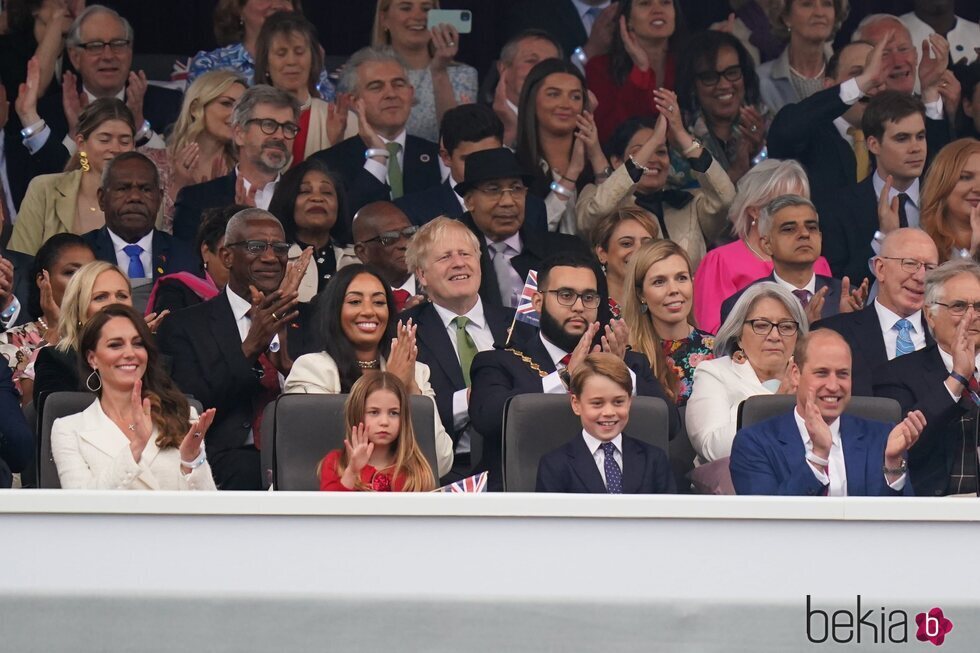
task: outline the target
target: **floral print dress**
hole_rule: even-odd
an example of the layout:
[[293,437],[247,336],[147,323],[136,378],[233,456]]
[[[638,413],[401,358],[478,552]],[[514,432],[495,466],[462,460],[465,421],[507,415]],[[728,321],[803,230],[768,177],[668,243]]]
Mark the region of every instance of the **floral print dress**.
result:
[[695,328],[687,338],[675,340],[663,340],[662,345],[668,364],[672,367],[678,379],[678,386],[676,396],[676,402],[678,406],[685,406],[693,390],[693,378],[695,368],[703,361],[713,359],[714,335]]

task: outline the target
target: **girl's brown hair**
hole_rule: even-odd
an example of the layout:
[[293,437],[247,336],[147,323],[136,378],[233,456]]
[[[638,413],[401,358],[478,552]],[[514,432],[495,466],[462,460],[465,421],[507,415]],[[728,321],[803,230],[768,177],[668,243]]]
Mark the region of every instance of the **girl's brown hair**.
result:
[[[101,126],[106,122],[113,120],[123,121],[130,129],[131,135],[135,140],[136,128],[134,118],[131,112],[124,102],[114,97],[112,98],[100,98],[93,101],[84,108],[79,115],[76,131],[83,139],[87,139]],[[65,167],[65,171],[71,171],[80,168],[80,154],[76,151]]]
[[947,261],[954,247],[968,247],[969,243],[956,244],[956,230],[952,217],[948,212],[948,197],[959,180],[962,171],[970,157],[980,153],[980,141],[968,138],[963,138],[946,145],[937,154],[927,172],[921,194],[921,221],[923,230],[931,237],[937,246],[940,263]]
[[159,351],[143,316],[131,307],[121,304],[112,304],[103,308],[86,323],[80,337],[78,351],[80,373],[83,378],[89,376],[93,370],[87,360],[88,354],[96,349],[105,324],[114,317],[128,319],[137,330],[147,354],[147,365],[142,381],[142,396],[151,401],[153,425],[158,429],[157,446],[162,449],[179,447],[190,426],[189,417],[189,405],[185,396],[175,385],[159,361]]
[[[394,443],[394,458],[392,484],[399,480],[403,480],[403,491],[425,492],[435,489],[434,475],[431,467],[418,446],[412,425],[409,395],[403,383],[392,373],[380,371],[366,372],[354,383],[345,406],[345,438],[350,439],[353,428],[364,421],[366,406],[369,397],[376,392],[386,390],[395,394],[401,407],[398,436]],[[341,477],[349,462],[349,458],[345,447],[338,458],[336,473]],[[371,490],[358,478],[355,485],[358,490]]]

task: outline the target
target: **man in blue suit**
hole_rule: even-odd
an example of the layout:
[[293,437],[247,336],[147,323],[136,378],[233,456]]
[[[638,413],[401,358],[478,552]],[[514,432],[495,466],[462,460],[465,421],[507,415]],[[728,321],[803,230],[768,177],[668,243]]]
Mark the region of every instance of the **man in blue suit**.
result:
[[33,461],[34,437],[21,409],[19,395],[13,384],[11,369],[5,364],[0,366],[0,488],[10,488],[12,483],[12,473],[21,472]]
[[732,481],[739,495],[844,496],[913,495],[907,473],[906,452],[915,443],[925,426],[925,418],[920,411],[913,411],[900,423],[892,428],[886,424],[842,414],[851,398],[851,358],[849,346],[840,335],[830,329],[821,329],[798,339],[794,355],[793,377],[797,384],[797,403],[793,413],[775,417],[739,431],[734,440],[730,462]]

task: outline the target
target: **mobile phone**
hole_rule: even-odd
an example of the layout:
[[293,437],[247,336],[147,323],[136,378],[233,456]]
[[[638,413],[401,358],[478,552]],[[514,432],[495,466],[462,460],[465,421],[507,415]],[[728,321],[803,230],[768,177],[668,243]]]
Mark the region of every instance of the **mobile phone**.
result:
[[468,10],[430,9],[427,15],[427,27],[430,29],[439,24],[446,24],[451,25],[461,34],[469,34],[472,30],[472,12]]

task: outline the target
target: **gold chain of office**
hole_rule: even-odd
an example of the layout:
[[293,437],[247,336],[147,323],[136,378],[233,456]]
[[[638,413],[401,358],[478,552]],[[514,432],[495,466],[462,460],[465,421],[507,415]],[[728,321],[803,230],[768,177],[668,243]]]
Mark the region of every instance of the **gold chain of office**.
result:
[[538,373],[541,378],[547,377],[550,374],[541,369],[539,365],[534,362],[531,358],[519,350],[512,348],[507,348],[505,351],[509,352],[518,357],[534,371]]

